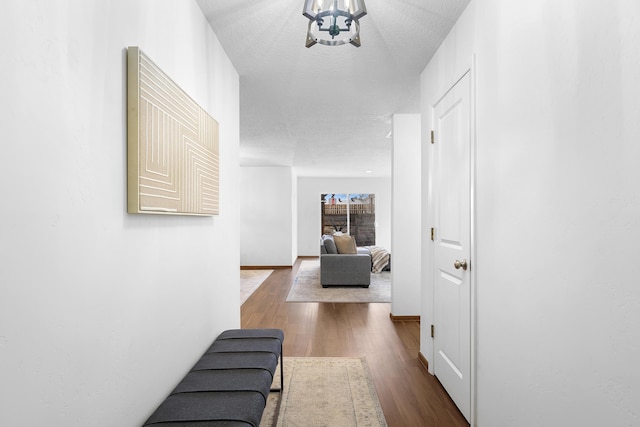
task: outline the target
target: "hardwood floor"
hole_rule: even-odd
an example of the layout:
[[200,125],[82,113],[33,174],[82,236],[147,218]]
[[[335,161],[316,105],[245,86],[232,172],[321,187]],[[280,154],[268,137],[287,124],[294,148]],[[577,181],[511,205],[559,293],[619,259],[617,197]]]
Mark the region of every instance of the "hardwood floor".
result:
[[279,328],[285,331],[284,356],[347,357],[359,357],[366,356],[386,420],[389,427],[396,427],[469,426],[435,377],[425,372],[418,361],[419,343],[419,322],[392,322],[389,317],[391,304],[374,303],[286,303],[285,300],[300,263],[300,258],[292,269],[277,269],[270,276],[241,307],[242,328]]

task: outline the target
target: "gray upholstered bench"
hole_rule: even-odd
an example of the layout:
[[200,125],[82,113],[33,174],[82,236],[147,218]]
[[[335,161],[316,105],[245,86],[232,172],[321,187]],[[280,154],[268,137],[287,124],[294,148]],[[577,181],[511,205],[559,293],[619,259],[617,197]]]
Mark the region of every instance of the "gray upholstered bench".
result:
[[[282,391],[284,383],[282,353],[284,334],[281,329],[238,329],[223,331],[185,377],[149,418],[143,426],[170,427],[259,427],[263,411],[270,391]],[[271,384],[280,358],[280,389],[271,389]]]

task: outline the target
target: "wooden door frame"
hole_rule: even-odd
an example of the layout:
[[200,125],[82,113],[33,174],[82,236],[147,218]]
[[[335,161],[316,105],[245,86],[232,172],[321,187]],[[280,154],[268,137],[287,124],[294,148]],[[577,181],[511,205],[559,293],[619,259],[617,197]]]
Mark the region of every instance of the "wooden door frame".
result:
[[[435,107],[468,72],[470,79],[470,145],[469,150],[470,172],[469,194],[470,200],[470,273],[469,277],[470,285],[470,377],[471,398],[470,409],[470,427],[476,426],[477,402],[477,359],[476,355],[477,347],[477,294],[476,290],[477,286],[476,262],[477,258],[476,237],[476,95],[476,58],[475,53],[470,59],[469,66],[460,74],[456,77],[454,81],[431,106],[431,119],[432,127],[435,127]],[[434,176],[435,158],[431,156],[430,161],[431,165],[428,176],[430,184],[435,184]],[[433,200],[435,200],[434,194],[431,194],[429,207],[431,219],[435,217]],[[435,313],[435,283],[432,288],[431,313]],[[435,248],[431,253],[432,275],[435,271]],[[432,344],[430,358],[435,363],[435,348]],[[433,186],[433,191],[440,190]],[[434,280],[432,276],[427,280]]]

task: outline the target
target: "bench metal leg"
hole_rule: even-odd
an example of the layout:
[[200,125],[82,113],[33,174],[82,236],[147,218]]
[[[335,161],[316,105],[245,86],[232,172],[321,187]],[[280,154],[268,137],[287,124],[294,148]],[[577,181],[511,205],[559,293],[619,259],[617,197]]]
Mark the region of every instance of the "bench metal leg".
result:
[[281,341],[280,343],[280,387],[279,389],[273,388],[270,389],[271,392],[282,392],[284,388],[284,381],[283,364],[284,366],[283,357],[283,346]]

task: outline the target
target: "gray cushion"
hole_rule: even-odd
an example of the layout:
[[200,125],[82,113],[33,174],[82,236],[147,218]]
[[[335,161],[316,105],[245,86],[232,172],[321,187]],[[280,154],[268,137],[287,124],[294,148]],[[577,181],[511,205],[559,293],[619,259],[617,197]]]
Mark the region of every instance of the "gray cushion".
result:
[[262,393],[250,391],[231,391],[229,392],[201,392],[172,394],[161,404],[146,422],[144,426],[167,423],[218,421],[232,421],[258,427],[265,405]]
[[216,370],[235,369],[247,369],[256,368],[268,370],[273,375],[277,366],[277,357],[271,353],[267,352],[261,353],[239,353],[228,352],[224,353],[208,353],[202,356],[191,371],[218,369]]
[[284,332],[279,329],[267,329],[261,328],[259,329],[233,329],[227,330],[223,332],[218,336],[217,340],[232,339],[243,339],[266,338],[278,339],[280,342],[284,342]]
[[261,369],[235,369],[231,370],[213,370],[193,371],[187,374],[171,394],[184,393],[209,392],[250,391],[258,392],[263,395],[265,406],[273,379],[269,371]]
[[281,343],[279,339],[267,338],[255,338],[251,339],[230,339],[216,340],[205,353],[272,353],[276,359],[280,356],[281,348]]
[[325,238],[324,240],[324,244],[327,254],[338,254],[337,248],[335,243],[333,239],[331,238]]

